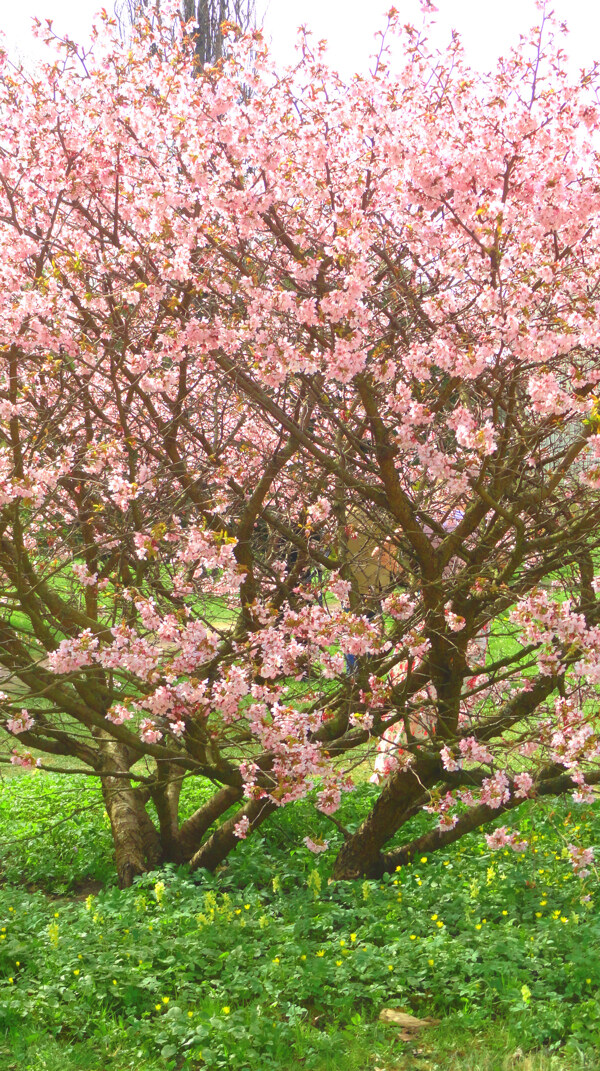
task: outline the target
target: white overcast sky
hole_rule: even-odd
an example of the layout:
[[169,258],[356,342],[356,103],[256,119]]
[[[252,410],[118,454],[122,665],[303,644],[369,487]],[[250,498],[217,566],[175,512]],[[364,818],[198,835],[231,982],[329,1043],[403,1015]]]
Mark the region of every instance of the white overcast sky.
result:
[[[292,59],[297,26],[305,23],[317,38],[327,38],[332,63],[346,74],[354,70],[366,70],[375,47],[374,34],[386,23],[384,14],[391,4],[390,0],[273,0],[258,0],[266,9],[264,29],[271,41],[275,56],[282,61]],[[484,71],[494,66],[496,58],[518,40],[518,36],[540,19],[533,0],[504,0],[494,3],[489,0],[435,0],[438,8],[436,38],[441,43],[447,40],[453,27],[460,32],[469,62]],[[30,32],[31,19],[35,15],[42,19],[53,18],[56,32],[67,34],[82,44],[86,43],[94,14],[102,5],[102,0],[20,0],[3,6],[0,25],[5,34],[10,51],[18,52],[23,59],[36,53]],[[555,9],[558,16],[567,21],[570,31],[567,47],[574,67],[580,67],[600,58],[600,4],[595,0],[556,0]],[[394,0],[404,20],[420,24],[421,18],[416,0]],[[113,0],[106,0],[106,9],[112,12]]]

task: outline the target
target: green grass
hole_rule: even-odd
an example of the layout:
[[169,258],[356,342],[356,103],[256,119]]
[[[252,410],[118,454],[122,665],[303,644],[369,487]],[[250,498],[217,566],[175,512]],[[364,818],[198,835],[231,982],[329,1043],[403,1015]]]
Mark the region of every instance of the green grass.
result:
[[[515,819],[531,846],[528,854],[490,853],[481,835],[473,835],[381,882],[330,882],[331,852],[315,858],[302,844],[302,835],[325,836],[337,844],[338,832],[307,800],[274,814],[259,835],[242,843],[218,876],[166,868],[122,892],[111,885],[111,849],[106,817],[94,783],[39,774],[0,785],[0,835],[4,884],[0,885],[0,1068],[4,1071],[194,1071],[235,1067],[236,1071],[286,1071],[295,1066],[315,1071],[566,1071],[599,1068],[600,1032],[600,920],[595,902],[595,874],[583,881],[574,877],[562,850],[571,839],[594,844],[600,833],[600,808],[553,804],[540,812],[525,803]],[[385,1006],[441,1019],[441,1025],[403,1042],[396,1028],[377,1021]],[[351,828],[368,808],[374,789],[367,783],[345,798],[341,818]],[[192,780],[186,788],[186,808],[194,807],[202,787]],[[413,822],[416,833],[426,818]]]

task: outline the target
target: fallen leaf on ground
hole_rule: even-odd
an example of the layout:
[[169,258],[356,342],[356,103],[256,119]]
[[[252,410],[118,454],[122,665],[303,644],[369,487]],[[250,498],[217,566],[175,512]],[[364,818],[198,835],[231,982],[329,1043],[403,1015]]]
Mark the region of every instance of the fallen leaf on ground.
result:
[[390,1023],[401,1027],[403,1031],[406,1031],[409,1035],[429,1026],[437,1025],[440,1021],[439,1019],[429,1018],[421,1019],[396,1009],[388,1008],[381,1011],[379,1017],[379,1021]]

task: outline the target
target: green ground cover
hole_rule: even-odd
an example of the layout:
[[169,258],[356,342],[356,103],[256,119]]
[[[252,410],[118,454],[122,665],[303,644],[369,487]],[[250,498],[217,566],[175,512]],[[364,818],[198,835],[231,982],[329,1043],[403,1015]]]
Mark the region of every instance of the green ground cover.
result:
[[[481,834],[470,835],[448,851],[431,855],[380,882],[335,883],[330,880],[332,853],[314,856],[300,842],[306,833],[337,843],[338,830],[307,801],[279,812],[214,876],[167,868],[120,892],[112,883],[111,846],[106,817],[94,781],[38,774],[11,778],[0,783],[0,1068],[13,1071],[159,1071],[234,1068],[238,1071],[334,1070],[427,1071],[560,1071],[600,1067],[600,918],[595,900],[596,874],[581,881],[573,875],[563,850],[569,841],[594,844],[600,832],[600,804],[581,808],[555,802],[539,812],[524,804],[515,820],[532,849],[526,853],[490,852]],[[380,1010],[389,1006],[442,1021],[410,1041],[400,1039],[396,1027],[377,1022]],[[366,783],[345,798],[341,820],[351,827],[366,810],[374,788]],[[186,785],[185,806],[192,809],[202,789],[192,780]]]

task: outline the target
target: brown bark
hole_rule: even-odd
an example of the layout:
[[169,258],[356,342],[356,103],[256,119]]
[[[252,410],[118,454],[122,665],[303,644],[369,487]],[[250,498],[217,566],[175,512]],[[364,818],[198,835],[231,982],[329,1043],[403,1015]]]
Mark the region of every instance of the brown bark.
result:
[[143,817],[149,820],[142,803],[131,786],[118,777],[104,776],[102,780],[102,791],[107,812],[110,820],[115,852],[115,860],[119,884],[123,888],[131,886],[135,877],[147,871],[151,865],[148,855],[153,854],[154,843]]
[[244,808],[238,811],[214,832],[195,854],[190,858],[190,865],[192,870],[203,868],[213,871],[229,854],[239,844],[239,839],[235,834],[235,827],[243,817],[247,817],[250,823],[248,831],[249,836],[261,824],[277,806],[267,799],[251,800]]
[[439,756],[421,756],[410,769],[397,771],[390,776],[372,810],[355,833],[343,845],[334,864],[334,877],[338,879],[352,879],[362,877],[378,878],[386,869],[382,847],[410,815],[415,801],[429,784],[438,779],[442,770]]
[[160,764],[160,779],[151,787],[151,795],[156,809],[159,825],[161,847],[164,860],[172,862],[181,862],[177,849],[179,818],[179,800],[182,782],[182,771],[174,764]]
[[115,852],[115,859],[119,886],[123,888],[131,886],[135,877],[159,865],[163,857],[159,835],[146,811],[144,794],[141,789],[133,787],[127,777],[117,776],[128,773],[131,764],[119,746],[112,743],[103,743],[101,763],[98,771],[101,776],[103,798],[110,822]]
[[226,786],[213,795],[208,801],[184,822],[178,832],[175,848],[177,862],[188,862],[199,851],[202,839],[214,822],[242,797],[241,789]]
[[[455,826],[449,830],[434,829],[409,843],[383,856],[383,870],[388,873],[408,863],[416,856],[423,853],[431,853],[456,841],[468,833],[485,825],[501,815],[523,804],[523,799],[515,797],[512,791],[510,801],[496,808],[481,804],[469,810],[461,816]],[[568,773],[559,772],[558,768],[552,771],[548,770],[535,787],[535,796],[539,798],[545,796],[559,796],[573,790],[576,786]],[[588,785],[600,783],[600,770],[589,774],[586,779]]]

